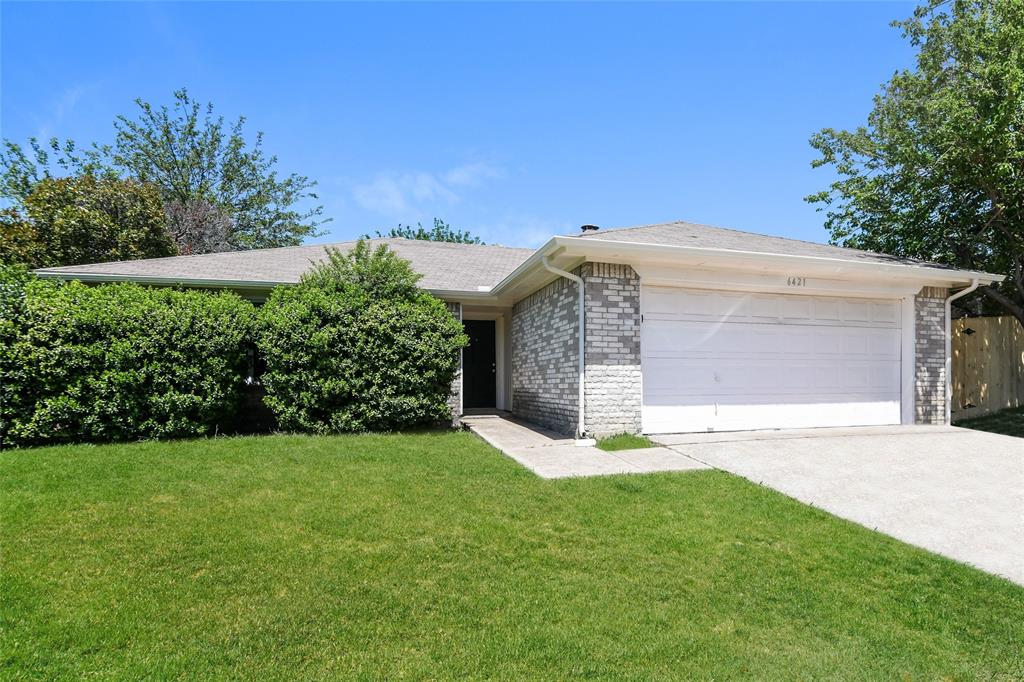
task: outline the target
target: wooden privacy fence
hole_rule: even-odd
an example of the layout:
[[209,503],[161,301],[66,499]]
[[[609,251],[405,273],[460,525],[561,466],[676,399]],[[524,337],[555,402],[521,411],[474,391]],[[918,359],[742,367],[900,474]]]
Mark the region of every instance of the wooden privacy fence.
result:
[[953,369],[952,374],[953,393],[952,410],[953,420],[979,416],[1005,409],[1024,405],[1024,329],[1016,319],[1010,316],[962,318],[952,322]]

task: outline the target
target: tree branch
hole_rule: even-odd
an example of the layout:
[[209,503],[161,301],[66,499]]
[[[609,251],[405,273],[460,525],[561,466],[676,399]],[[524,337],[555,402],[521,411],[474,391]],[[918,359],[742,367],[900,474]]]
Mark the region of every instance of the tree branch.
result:
[[1023,327],[1024,325],[1024,306],[1017,303],[991,285],[987,286],[981,287],[977,290],[987,296],[1014,316]]

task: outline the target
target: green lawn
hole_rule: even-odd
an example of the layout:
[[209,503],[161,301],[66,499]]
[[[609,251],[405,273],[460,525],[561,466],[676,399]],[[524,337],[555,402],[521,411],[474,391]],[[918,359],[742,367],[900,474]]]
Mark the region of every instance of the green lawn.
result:
[[97,447],[64,447],[0,453],[0,679],[156,678],[333,679],[451,678],[784,679],[1021,679],[1024,675],[1024,588],[900,543],[724,473],[714,471],[553,481],[538,479],[467,432],[323,438],[281,436]]
[[656,445],[646,437],[641,435],[623,433],[604,438],[597,441],[597,447],[606,451],[612,451],[647,448],[653,447]]
[[956,421],[956,426],[1019,437],[1024,437],[1024,408],[1005,410],[986,416]]

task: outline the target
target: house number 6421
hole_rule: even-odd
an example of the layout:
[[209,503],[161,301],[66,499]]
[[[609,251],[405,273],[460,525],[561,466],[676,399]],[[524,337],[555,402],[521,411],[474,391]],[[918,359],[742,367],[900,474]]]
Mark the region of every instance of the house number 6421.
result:
[[806,277],[790,276],[787,280],[787,286],[794,287],[802,287],[806,286]]

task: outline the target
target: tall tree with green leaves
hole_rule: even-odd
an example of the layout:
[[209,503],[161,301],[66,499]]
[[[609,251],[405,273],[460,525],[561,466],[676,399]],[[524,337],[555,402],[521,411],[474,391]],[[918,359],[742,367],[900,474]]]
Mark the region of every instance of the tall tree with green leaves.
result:
[[226,248],[241,249],[295,245],[318,233],[317,227],[324,223],[322,206],[310,204],[319,197],[312,191],[316,184],[304,175],[278,176],[276,156],[267,156],[263,150],[263,133],[257,132],[251,144],[243,134],[244,116],[228,126],[223,116],[214,116],[213,104],[202,105],[182,89],[175,92],[172,106],[154,106],[140,99],[135,101],[139,109],[135,116],[119,115],[114,122],[115,138],[113,144],[94,144],[82,150],[71,141],[29,139],[28,149],[6,139],[0,152],[0,194],[13,202],[24,200],[40,180],[53,176],[68,175],[126,178],[158,186],[164,202],[173,208],[171,219],[203,214],[205,223],[171,224],[171,232],[193,235],[203,225],[230,226],[226,239],[189,239],[187,251],[195,252],[196,244],[219,244]]
[[159,257],[174,255],[175,249],[166,231],[164,207],[156,186],[136,181],[86,176],[70,178],[46,178],[35,183],[32,191],[18,207],[10,207],[0,213],[0,264],[20,264],[32,267],[42,267]]
[[385,233],[377,229],[375,235],[364,234],[362,238],[402,238],[429,241],[472,244],[483,244],[482,240],[468,231],[455,229],[439,218],[434,218],[432,229],[425,228],[419,223],[414,227],[400,224]]
[[1024,0],[947,0],[930,2],[916,9],[911,18],[893,23],[918,50],[915,67],[897,72],[876,97],[866,125],[853,130],[823,129],[811,138],[811,145],[822,155],[811,165],[833,167],[839,177],[829,188],[806,198],[826,213],[826,224],[835,243],[1008,275],[1006,283],[979,289],[989,301],[1024,323]]

